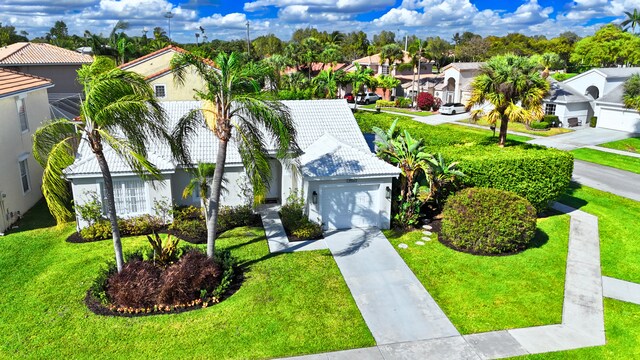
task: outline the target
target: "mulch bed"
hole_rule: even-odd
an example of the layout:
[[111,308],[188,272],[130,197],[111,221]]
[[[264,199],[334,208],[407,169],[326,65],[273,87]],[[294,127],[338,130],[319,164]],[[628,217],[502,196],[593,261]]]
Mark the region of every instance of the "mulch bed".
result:
[[133,313],[123,312],[112,310],[103,304],[96,297],[92,295],[90,290],[87,291],[84,301],[87,307],[96,315],[116,317],[129,317],[127,318],[137,317],[152,316],[170,314],[176,314],[213,306],[225,300],[237,292],[240,288],[245,279],[244,270],[240,265],[236,270],[234,280],[227,291],[217,300],[219,301],[207,305],[199,304],[188,307],[173,307],[168,311],[153,311],[148,313],[144,312]]

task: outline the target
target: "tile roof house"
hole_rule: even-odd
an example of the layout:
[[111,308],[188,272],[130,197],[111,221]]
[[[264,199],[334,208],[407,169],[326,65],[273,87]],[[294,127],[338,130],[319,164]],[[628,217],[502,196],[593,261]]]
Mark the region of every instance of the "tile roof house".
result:
[[443,76],[443,81],[435,86],[434,96],[440,98],[443,103],[466,103],[471,94],[471,84],[476,75],[479,73],[481,66],[485,63],[479,62],[459,62],[449,64],[441,69]]
[[32,136],[41,123],[50,119],[47,91],[54,86],[51,80],[6,69],[0,68],[0,124],[2,131],[0,131],[0,184],[0,233],[3,233],[42,197],[41,189],[42,169],[32,156]]
[[[122,70],[132,71],[137,73],[143,75],[154,90],[157,98],[162,101],[176,101],[193,100],[197,90],[203,90],[205,86],[204,80],[194,71],[187,71],[184,85],[178,85],[174,80],[174,75],[170,67],[170,62],[174,55],[178,53],[186,53],[187,51],[179,47],[172,45],[168,46],[119,66]],[[215,65],[212,60],[204,59],[205,63],[213,68]]]
[[[390,199],[392,179],[399,175],[399,170],[374,156],[364,138],[346,101],[339,100],[282,101],[289,109],[297,131],[297,142],[302,153],[292,161],[281,161],[275,158],[276,148],[271,144],[267,144],[267,148],[273,156],[271,160],[272,180],[266,197],[268,202],[283,203],[293,191],[304,193],[307,206],[306,210],[310,220],[321,222],[326,229],[357,227],[375,227],[388,228],[390,224]],[[112,149],[106,148],[105,154],[113,176],[118,204],[117,210],[119,217],[151,212],[151,206],[155,200],[167,198],[178,204],[199,206],[201,200],[197,197],[181,198],[182,191],[190,179],[189,173],[184,170],[200,162],[215,163],[218,145],[218,140],[210,130],[199,126],[197,134],[189,145],[193,163],[184,166],[172,160],[168,146],[156,143],[149,144],[148,159],[158,167],[162,174],[162,181],[141,181]],[[82,204],[90,191],[102,193],[101,174],[94,157],[87,145],[82,143],[75,162],[64,171],[66,178],[71,181],[75,203]],[[248,182],[234,138],[229,145],[225,170],[227,190],[223,195],[223,204],[234,206],[252,201],[247,191]],[[170,101],[162,103],[172,127],[188,112],[202,107],[199,101]],[[124,199],[125,194],[136,194],[136,199]],[[78,219],[79,228],[86,225],[82,220]]]
[[635,110],[626,108],[623,103],[623,83],[634,74],[640,74],[640,67],[628,67],[626,68],[595,68],[561,82],[551,80],[551,89],[549,95],[544,99],[545,113],[558,116],[564,126],[568,126],[568,119],[577,118],[580,126],[588,126],[590,120],[593,116],[597,117],[597,127],[636,133],[640,133],[640,113]]

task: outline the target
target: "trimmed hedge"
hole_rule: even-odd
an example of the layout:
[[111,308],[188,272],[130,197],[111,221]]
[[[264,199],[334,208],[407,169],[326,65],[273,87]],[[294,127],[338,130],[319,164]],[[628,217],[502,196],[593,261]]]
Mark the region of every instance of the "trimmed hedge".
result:
[[499,254],[516,252],[525,249],[534,236],[536,229],[536,213],[532,205],[525,199],[512,192],[493,189],[467,188],[450,197],[444,209],[441,232],[442,240],[452,246],[461,250],[478,254]]
[[394,107],[396,106],[396,102],[395,101],[385,100],[377,100],[376,103],[376,107]]
[[595,128],[597,125],[597,117],[593,116],[590,120],[590,126],[591,128]]
[[559,126],[560,122],[559,117],[555,115],[545,115],[542,120],[542,122],[546,122],[547,123],[551,125],[549,126],[555,127]]
[[551,124],[545,121],[539,122],[535,121],[537,122],[531,122],[529,125],[530,128],[536,130],[546,130],[550,128]]

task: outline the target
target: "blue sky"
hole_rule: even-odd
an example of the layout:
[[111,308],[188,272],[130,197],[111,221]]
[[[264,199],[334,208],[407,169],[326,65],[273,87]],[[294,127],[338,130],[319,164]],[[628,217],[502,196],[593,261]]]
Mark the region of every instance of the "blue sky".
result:
[[195,33],[200,26],[204,27],[208,38],[234,39],[245,37],[245,22],[250,21],[252,37],[273,33],[286,41],[296,28],[312,26],[327,31],[340,30],[344,32],[363,30],[371,36],[384,29],[396,32],[398,37],[413,33],[421,37],[441,36],[449,40],[455,32],[471,31],[483,35],[504,35],[511,32],[520,32],[530,35],[537,34],[553,37],[564,31],[573,31],[581,35],[588,35],[604,23],[619,22],[624,18],[623,12],[640,7],[640,0],[523,0],[501,1],[477,0],[215,0],[0,0],[0,23],[14,25],[19,30],[26,30],[32,37],[44,34],[56,20],[65,20],[72,33],[82,34],[86,28],[92,32],[107,34],[118,20],[128,21],[131,25],[129,32],[135,33],[158,26],[167,27],[167,21],[162,14],[169,10],[175,14],[171,24],[172,36],[176,41],[195,41]]

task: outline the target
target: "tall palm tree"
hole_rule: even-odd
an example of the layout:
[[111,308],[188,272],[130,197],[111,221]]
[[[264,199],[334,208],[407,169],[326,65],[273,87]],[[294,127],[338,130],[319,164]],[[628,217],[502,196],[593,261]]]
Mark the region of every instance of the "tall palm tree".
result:
[[387,96],[387,92],[390,90],[395,89],[399,84],[400,86],[400,80],[399,80],[394,77],[390,75],[378,75],[377,80],[379,87],[383,88],[384,94],[386,99],[390,99]]
[[[486,115],[489,123],[494,124],[500,121],[500,129],[499,146],[503,147],[505,145],[509,121],[526,122],[541,118],[543,114],[542,107],[542,100],[549,89],[549,83],[541,76],[539,64],[533,59],[510,54],[492,57],[481,67],[479,75],[472,81],[472,94],[466,106],[470,108],[474,105],[483,105],[488,101],[494,108]],[[480,110],[472,113],[474,119],[484,115],[484,111]]]
[[634,9],[633,13],[625,11],[626,12],[624,12],[627,17],[621,24],[621,26],[625,27],[625,29],[631,28],[633,34],[635,34],[635,27],[639,25],[640,25],[640,11],[639,13],[637,9]]
[[[361,66],[357,61],[354,65],[355,71],[351,73],[351,81],[353,85],[353,93],[357,95],[360,90],[360,88],[366,84],[371,84],[373,77],[373,72],[370,68]],[[357,102],[353,104],[355,109],[357,106]]]
[[105,71],[103,60],[97,61],[92,64],[83,66],[78,72],[78,78],[84,87],[85,100],[81,103],[80,115],[76,120],[58,119],[45,124],[34,133],[33,151],[34,156],[44,169],[42,191],[52,214],[59,223],[73,216],[64,203],[70,195],[62,171],[74,162],[78,146],[84,142],[92,151],[96,158],[103,177],[108,218],[111,223],[117,270],[121,271],[123,264],[122,247],[118,225],[112,178],[104,151],[107,145],[132,168],[134,172],[144,177],[160,175],[155,166],[146,159],[146,144],[159,139],[168,140],[169,137],[165,130],[165,116],[162,108],[154,97],[154,92],[142,76],[115,68]]
[[313,90],[314,94],[323,96],[328,99],[335,98],[337,91],[337,82],[335,74],[333,70],[329,69],[330,70],[322,70],[311,82],[313,86]]
[[404,53],[400,47],[400,46],[394,43],[395,44],[388,44],[382,47],[380,54],[380,56],[382,63],[388,62],[389,69],[395,66],[396,62],[403,62],[404,58]]
[[182,162],[186,165],[191,164],[188,145],[190,139],[201,125],[203,119],[206,127],[215,134],[218,140],[215,170],[213,176],[207,210],[207,255],[213,257],[215,250],[216,227],[228,144],[233,137],[236,141],[241,158],[255,194],[259,195],[264,194],[269,184],[271,173],[266,141],[270,137],[277,149],[276,158],[285,159],[297,153],[296,131],[287,107],[260,90],[258,75],[254,73],[248,74],[240,56],[234,52],[230,54],[220,52],[214,60],[216,68],[210,66],[199,57],[190,53],[178,53],[172,58],[171,65],[178,83],[184,85],[189,68],[193,68],[206,81],[206,88],[196,94],[204,103],[203,109],[192,111],[180,120],[173,132],[176,148],[182,155]]

